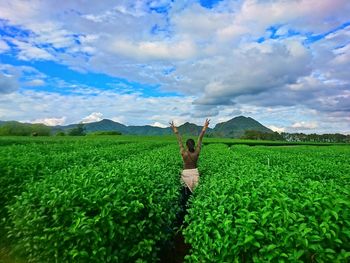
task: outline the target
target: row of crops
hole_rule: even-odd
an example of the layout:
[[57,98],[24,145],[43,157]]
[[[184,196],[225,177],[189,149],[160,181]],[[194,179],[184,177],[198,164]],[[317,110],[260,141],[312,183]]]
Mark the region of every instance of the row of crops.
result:
[[186,259],[190,262],[350,262],[350,149],[346,147],[254,147],[234,146],[230,148],[225,145],[209,145],[203,154],[200,167],[203,175],[200,185],[196,190],[187,219],[188,226],[184,231],[186,241],[193,246]]
[[[0,235],[6,237],[6,246],[10,247],[13,255],[20,255],[27,262],[154,262],[159,260],[160,251],[178,230],[176,215],[180,212],[181,186],[179,179],[182,163],[177,146],[166,141],[118,140],[111,138],[42,140],[37,138],[23,140],[17,145],[14,140],[3,141],[0,148],[0,217]],[[191,248],[184,261],[190,262],[349,262],[350,255],[350,148],[345,146],[329,147],[268,147],[228,146],[224,144],[204,145],[199,164],[201,179],[199,185],[190,199],[188,213],[182,231]]]
[[180,183],[178,178],[182,165],[176,145],[167,145],[163,143],[122,143],[109,140],[98,140],[94,141],[73,141],[47,145],[38,143],[4,146],[0,148],[1,154],[1,194],[5,197],[1,200],[2,232],[7,235],[14,255],[21,255],[29,262],[151,262],[158,258],[159,250],[172,234],[176,215],[180,209],[179,202]]

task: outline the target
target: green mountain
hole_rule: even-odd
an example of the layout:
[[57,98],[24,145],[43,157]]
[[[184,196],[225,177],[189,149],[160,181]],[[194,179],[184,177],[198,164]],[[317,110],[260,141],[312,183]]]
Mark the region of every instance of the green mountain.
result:
[[172,134],[172,130],[168,127],[166,128],[162,128],[149,125],[144,125],[146,126],[128,126],[127,128],[127,132],[128,134],[141,135],[168,135]]
[[239,138],[244,135],[245,131],[250,130],[259,131],[261,132],[272,133],[273,131],[262,125],[262,124],[250,117],[238,116],[228,121],[216,124],[216,125],[213,130],[213,135],[219,137],[226,137]]
[[85,127],[87,132],[104,131],[118,131],[122,133],[127,133],[128,127],[120,123],[112,121],[113,120],[104,119],[103,120],[96,122],[89,123],[85,124]]
[[[88,123],[84,124],[85,129],[87,133],[89,133],[99,131],[118,131],[124,134],[128,133],[127,132],[127,126],[124,125],[114,121],[107,119],[103,119],[103,120],[96,122]],[[66,132],[71,129],[76,127],[78,125],[76,124],[69,124],[71,125],[63,126],[54,126],[52,129],[53,133],[55,133],[59,131],[63,131]]]
[[[117,131],[123,134],[138,135],[171,135],[172,131],[170,127],[162,128],[148,125],[142,126],[128,126],[106,119],[101,120],[101,121],[84,124],[86,132],[89,133],[100,131]],[[226,137],[239,138],[244,134],[246,130],[252,130],[271,133],[272,131],[250,117],[238,116],[226,122],[218,123],[214,129],[208,129],[207,134],[216,137]],[[184,135],[195,136],[199,135],[203,127],[192,123],[186,122],[178,127],[180,134]],[[78,124],[72,124],[65,126],[46,127],[51,130],[51,134],[55,134],[59,131],[67,132],[71,129],[76,127]],[[0,121],[0,126],[4,126],[8,122],[4,121]]]
[[[198,136],[200,133],[203,127],[204,126],[199,126],[195,124],[187,122],[178,127],[179,133],[181,134],[193,136]],[[209,128],[208,131],[210,130]]]
[[19,136],[31,136],[29,135],[38,136],[46,136],[50,135],[51,131],[51,127],[49,127],[43,124],[37,123],[31,124],[33,123],[23,123],[16,121],[5,121],[0,123],[0,135],[3,136],[12,136],[10,135]]

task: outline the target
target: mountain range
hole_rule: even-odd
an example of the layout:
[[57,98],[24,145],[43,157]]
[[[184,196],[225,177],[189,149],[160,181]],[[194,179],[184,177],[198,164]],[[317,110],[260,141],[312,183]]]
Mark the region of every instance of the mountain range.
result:
[[[253,130],[263,132],[274,132],[263,125],[262,124],[250,117],[239,116],[229,120],[229,121],[218,123],[213,129],[209,128],[206,132],[216,137],[229,137],[238,138],[243,136],[246,130]],[[123,134],[138,135],[169,135],[173,133],[170,127],[162,128],[149,125],[141,126],[128,126],[108,119],[104,119],[98,122],[86,123],[85,126],[86,132],[107,131],[118,131]],[[180,134],[195,136],[199,134],[203,127],[192,123],[186,122],[178,127]],[[66,126],[53,126],[53,132],[56,132],[60,130],[65,131],[75,127],[78,124],[74,124]]]
[[[244,134],[246,130],[252,130],[269,133],[274,132],[257,121],[250,117],[238,116],[227,121],[219,123],[212,129],[208,128],[207,134],[208,134],[214,137],[226,137],[239,138]],[[172,132],[170,127],[162,128],[149,125],[141,126],[129,126],[107,119],[102,119],[104,120],[83,124],[87,133],[102,131],[117,131],[123,134],[138,135],[170,135]],[[178,127],[180,134],[194,136],[198,136],[203,127],[192,123],[186,122]],[[52,126],[51,129],[52,133],[54,134],[60,131],[66,132],[78,125],[77,123],[64,126]],[[5,124],[6,122],[0,120],[0,126]]]

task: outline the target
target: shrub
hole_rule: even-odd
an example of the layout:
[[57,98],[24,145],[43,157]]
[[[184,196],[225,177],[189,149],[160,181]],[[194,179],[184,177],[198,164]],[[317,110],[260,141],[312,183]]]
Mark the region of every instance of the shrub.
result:
[[184,231],[186,241],[192,248],[186,259],[191,262],[347,262],[350,257],[350,198],[349,177],[350,171],[349,148],[312,148],[304,147],[270,149],[266,147],[234,147],[230,149],[226,147],[210,145],[200,164],[200,171],[205,173],[191,201],[191,207],[185,220],[189,225]]
[[79,124],[74,128],[73,128],[68,131],[68,135],[73,136],[82,136],[86,135],[85,131],[85,127],[84,124]]
[[92,164],[84,168],[76,167],[65,169],[45,178],[40,182],[28,185],[25,191],[17,198],[15,203],[9,206],[11,225],[9,229],[10,237],[17,240],[17,251],[22,251],[27,259],[31,262],[104,262],[154,262],[157,258],[160,244],[167,240],[172,230],[172,225],[179,207],[178,203],[180,183],[178,176],[182,164],[176,147],[172,146],[153,151],[145,155],[116,162],[101,162],[97,164]]
[[64,131],[59,131],[54,135],[57,136],[65,136],[66,135]]

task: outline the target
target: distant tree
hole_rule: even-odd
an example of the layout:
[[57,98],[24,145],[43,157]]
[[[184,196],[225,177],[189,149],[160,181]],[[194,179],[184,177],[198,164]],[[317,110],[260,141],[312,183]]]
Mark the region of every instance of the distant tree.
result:
[[247,130],[241,138],[244,139],[258,140],[262,138],[260,138],[260,133],[258,131],[252,130]]
[[51,128],[45,125],[41,124],[32,124],[31,127],[32,131],[32,135],[34,134],[38,134],[35,136],[49,136],[51,132]]
[[84,136],[86,135],[85,131],[85,127],[84,124],[81,123],[79,124],[74,128],[73,128],[68,131],[68,135],[73,136]]
[[209,138],[213,138],[214,137],[214,133],[207,133],[203,136]]
[[279,140],[284,140],[283,136],[277,132],[264,132],[252,130],[247,130],[243,136],[241,137],[242,139],[261,140],[270,140],[274,141]]
[[87,135],[122,135],[122,133],[117,131],[98,131],[90,133]]
[[337,133],[335,134],[318,134],[312,133],[314,134],[294,133],[284,133],[280,133],[284,140],[296,142],[302,142],[309,141],[314,142],[335,143],[346,143],[350,142],[350,135],[345,135]]
[[64,131],[59,131],[54,135],[57,136],[65,136],[66,135]]

